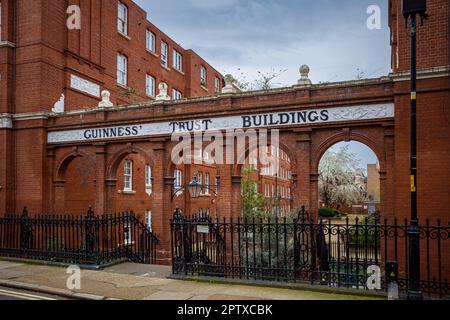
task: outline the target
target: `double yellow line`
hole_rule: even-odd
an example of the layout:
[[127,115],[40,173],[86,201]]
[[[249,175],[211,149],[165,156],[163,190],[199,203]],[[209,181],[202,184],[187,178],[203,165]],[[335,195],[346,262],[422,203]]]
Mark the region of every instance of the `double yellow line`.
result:
[[10,297],[26,300],[56,300],[56,299],[40,296],[13,291],[8,290],[0,289],[0,295],[4,295]]

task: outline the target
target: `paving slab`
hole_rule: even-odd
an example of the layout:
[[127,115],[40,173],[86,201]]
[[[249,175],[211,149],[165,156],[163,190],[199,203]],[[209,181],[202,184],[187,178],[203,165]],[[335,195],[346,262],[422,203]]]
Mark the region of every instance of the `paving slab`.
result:
[[[103,270],[81,270],[81,290],[68,290],[66,284],[68,275],[64,267],[7,263],[0,261],[0,281],[23,287],[38,288],[49,291],[54,290],[54,294],[93,300],[121,299],[126,300],[254,300],[342,300],[375,299],[361,295],[347,295],[309,291],[303,290],[254,286],[250,285],[223,283],[213,283],[197,281],[190,281],[164,278],[168,268],[164,267],[126,264],[114,266]],[[152,278],[151,274],[156,274]]]

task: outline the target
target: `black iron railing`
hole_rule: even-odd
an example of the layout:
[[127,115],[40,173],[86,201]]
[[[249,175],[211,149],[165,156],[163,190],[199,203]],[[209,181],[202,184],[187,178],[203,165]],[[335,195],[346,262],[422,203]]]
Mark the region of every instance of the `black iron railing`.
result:
[[[173,273],[178,275],[227,277],[235,279],[298,282],[366,290],[375,288],[369,285],[374,265],[381,273],[381,290],[387,290],[387,275],[385,271],[386,263],[394,261],[399,265],[398,282],[400,290],[406,290],[408,286],[408,241],[407,232],[408,220],[400,223],[396,220],[389,224],[388,220],[376,221],[371,219],[357,220],[351,223],[348,218],[340,223],[330,219],[315,221],[308,218],[307,213],[302,212],[297,219],[228,219],[218,220],[200,219],[196,217],[186,218],[179,214],[175,216],[171,224],[173,255]],[[439,220],[435,226],[427,220],[425,225],[420,226],[422,272],[421,277],[421,286],[424,293],[430,296],[444,297],[450,295],[448,279],[450,272],[450,225],[442,226]]]
[[159,241],[155,235],[131,212],[98,216],[90,209],[86,215],[38,215],[30,218],[25,207],[22,215],[8,215],[4,218],[0,218],[0,256],[15,258],[49,261],[73,264],[96,265],[104,265],[124,260],[128,260],[139,263],[155,264],[156,260],[156,247]]

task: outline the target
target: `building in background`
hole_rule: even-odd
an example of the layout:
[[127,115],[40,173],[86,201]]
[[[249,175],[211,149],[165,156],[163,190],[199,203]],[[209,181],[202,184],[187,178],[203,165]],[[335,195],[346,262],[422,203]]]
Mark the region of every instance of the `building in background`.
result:
[[380,183],[380,167],[379,162],[375,164],[368,164],[367,169],[367,201],[368,213],[371,214],[375,213],[379,208],[381,202]]
[[266,146],[264,152],[267,161],[262,161],[259,157],[252,153],[246,160],[246,165],[250,165],[254,170],[253,179],[257,184],[259,193],[263,195],[265,199],[265,207],[267,212],[271,212],[273,216],[283,217],[288,216],[293,208],[292,205],[292,180],[291,161],[287,153],[283,150],[274,146]]

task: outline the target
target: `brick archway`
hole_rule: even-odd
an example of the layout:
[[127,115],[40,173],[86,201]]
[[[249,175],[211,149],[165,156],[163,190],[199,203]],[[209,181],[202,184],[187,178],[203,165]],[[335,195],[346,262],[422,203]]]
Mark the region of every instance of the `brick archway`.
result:
[[[117,207],[117,199],[115,200],[117,196],[117,187],[118,189],[117,180],[118,182],[117,174],[120,165],[126,158],[131,156],[136,157],[144,161],[145,165],[149,165],[153,173],[155,166],[155,160],[156,156],[154,152],[151,148],[145,148],[145,146],[136,146],[128,142],[125,147],[119,150],[112,155],[106,166],[105,179],[105,212],[111,212],[124,211]],[[140,215],[143,215],[143,212],[139,212]],[[132,210],[133,208],[128,209]]]
[[387,176],[393,177],[390,167],[387,162],[389,156],[393,150],[393,145],[387,144],[387,136],[385,127],[378,125],[366,126],[353,129],[345,128],[339,132],[335,130],[331,130],[325,134],[321,133],[320,137],[312,138],[310,180],[310,209],[314,214],[318,212],[319,190],[318,186],[319,178],[319,164],[325,152],[334,145],[340,142],[346,142],[355,141],[361,143],[369,148],[376,156],[380,165],[380,185],[381,203],[380,207],[383,215],[388,216],[391,212],[393,204],[387,194],[394,181],[387,181]]
[[[95,205],[95,194],[87,190],[91,189],[95,189],[96,180],[95,179],[95,168],[96,164],[92,154],[75,148],[72,151],[62,156],[53,175],[53,183],[52,187],[54,200],[51,204],[51,211],[56,212],[67,213],[69,209],[72,213],[81,213],[87,211],[88,207]],[[71,198],[76,198],[80,205],[69,204]],[[75,162],[80,162],[82,158],[84,161],[73,168]],[[75,171],[77,170],[78,178],[73,177]],[[81,189],[78,182],[81,182]],[[72,184],[78,184],[75,186]]]

